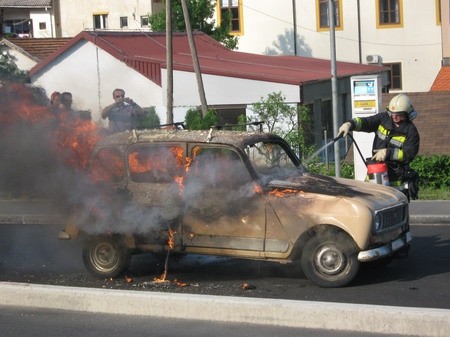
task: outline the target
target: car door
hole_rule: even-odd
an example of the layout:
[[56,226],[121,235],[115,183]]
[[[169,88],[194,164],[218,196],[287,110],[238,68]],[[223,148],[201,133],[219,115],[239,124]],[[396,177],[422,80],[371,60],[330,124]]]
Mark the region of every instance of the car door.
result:
[[267,198],[257,188],[247,168],[238,152],[233,148],[220,145],[207,145],[203,144],[190,147],[190,158],[191,162],[184,183],[184,208],[182,221],[183,225],[183,243],[188,251],[202,253],[248,257],[262,257],[267,247],[266,236],[268,225],[266,219]]

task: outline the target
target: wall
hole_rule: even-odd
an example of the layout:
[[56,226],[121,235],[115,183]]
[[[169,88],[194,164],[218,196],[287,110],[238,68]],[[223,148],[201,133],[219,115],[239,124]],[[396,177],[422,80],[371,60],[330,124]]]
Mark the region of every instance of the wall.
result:
[[[429,90],[441,66],[442,51],[441,28],[436,19],[436,1],[411,0],[403,1],[403,25],[399,28],[377,29],[376,0],[368,0],[360,1],[360,11],[361,33],[358,37],[358,20],[357,1],[344,1],[342,3],[342,29],[336,29],[336,56],[338,61],[360,62],[360,46],[362,63],[366,63],[366,55],[380,55],[382,63],[402,63],[403,92],[425,92]],[[292,1],[280,1],[274,6],[273,1],[265,0],[244,0],[243,9],[244,34],[239,37],[238,51],[265,54],[277,54],[294,55],[294,45],[293,38],[294,34]],[[326,59],[330,59],[330,40],[328,31],[317,31],[316,22],[316,0],[295,0],[297,31],[297,55]]]
[[[414,107],[418,113],[418,117],[414,121],[421,138],[421,143],[419,153],[421,155],[441,154],[450,155],[450,134],[448,126],[450,125],[450,92],[432,92],[428,93],[408,93]],[[383,94],[383,106],[387,106],[390,99],[396,94]]]

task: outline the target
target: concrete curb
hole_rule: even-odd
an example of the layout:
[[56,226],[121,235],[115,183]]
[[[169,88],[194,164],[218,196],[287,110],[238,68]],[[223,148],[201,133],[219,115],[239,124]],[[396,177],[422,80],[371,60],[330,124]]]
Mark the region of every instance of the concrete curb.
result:
[[450,224],[450,216],[444,215],[413,215],[415,216],[410,216],[410,224]]
[[368,305],[345,304],[326,302],[317,302],[250,298],[179,294],[71,287],[42,285],[6,282],[0,282],[0,305],[40,308],[45,308],[89,312],[147,316],[255,324],[362,332],[436,337],[447,336],[450,329],[450,310],[422,308]]

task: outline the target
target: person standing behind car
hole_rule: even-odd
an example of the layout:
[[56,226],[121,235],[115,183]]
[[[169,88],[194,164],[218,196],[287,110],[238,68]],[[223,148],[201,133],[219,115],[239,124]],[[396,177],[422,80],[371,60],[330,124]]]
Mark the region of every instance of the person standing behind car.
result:
[[143,117],[144,113],[143,109],[131,99],[125,96],[125,90],[118,88],[113,91],[113,95],[114,103],[104,108],[102,112],[102,118],[104,119],[109,118],[109,130],[114,133],[115,132],[120,132],[133,129],[135,128],[139,119]]

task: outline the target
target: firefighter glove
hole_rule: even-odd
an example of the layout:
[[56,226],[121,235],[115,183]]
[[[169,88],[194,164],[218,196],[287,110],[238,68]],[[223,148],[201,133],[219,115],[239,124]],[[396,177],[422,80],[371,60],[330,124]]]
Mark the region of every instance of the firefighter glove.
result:
[[349,122],[345,122],[345,123],[341,125],[338,131],[338,133],[337,138],[344,137],[346,137],[351,130],[351,128],[352,124]]
[[374,157],[373,155],[372,160],[379,161],[377,162],[381,162],[385,161],[386,157],[387,149],[385,148],[386,149],[382,149],[374,150]]

